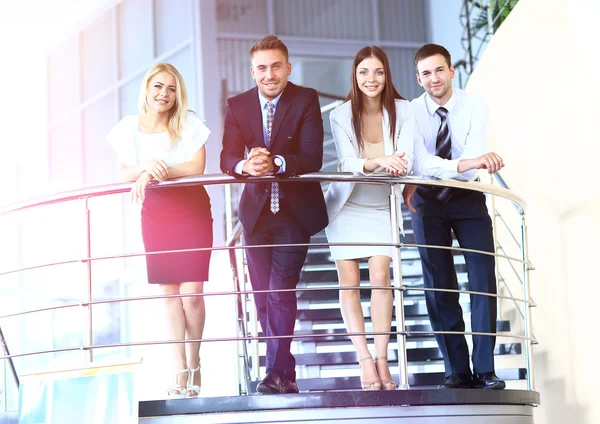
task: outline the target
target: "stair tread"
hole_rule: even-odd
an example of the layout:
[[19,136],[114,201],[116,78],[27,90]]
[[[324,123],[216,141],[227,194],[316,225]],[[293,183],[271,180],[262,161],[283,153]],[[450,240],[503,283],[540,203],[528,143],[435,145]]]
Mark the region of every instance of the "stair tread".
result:
[[[329,328],[327,329],[317,329],[319,330],[310,329],[294,330],[294,336],[296,341],[324,341],[342,340],[348,336],[342,336],[348,331],[343,328]],[[425,332],[432,331],[431,324],[410,324],[405,326],[406,332]],[[497,323],[497,332],[510,332],[510,321],[506,320],[499,320]],[[425,336],[422,334],[408,334],[406,338],[421,338]],[[393,321],[390,331],[395,333],[396,327]],[[261,337],[265,335],[260,330],[257,335]]]
[[[357,364],[358,359],[357,352],[324,352],[322,353],[295,353],[294,356],[296,361],[296,365],[302,366],[311,365],[350,365]],[[441,352],[438,347],[420,347],[416,348],[407,348],[407,358],[410,362],[439,360],[443,359]],[[522,353],[522,348],[521,343],[507,343],[497,345],[493,355],[517,355]],[[396,350],[389,350],[388,355],[388,360],[389,364],[397,364],[398,360]],[[266,356],[260,355],[260,366],[265,366],[266,360]]]
[[[301,391],[345,390],[355,389],[360,387],[360,378],[356,376],[348,377],[335,377],[313,378],[298,378],[296,382]],[[444,382],[446,375],[442,372],[424,372],[420,373],[410,373],[408,377],[410,387],[431,386],[436,386]],[[509,368],[507,369],[497,369],[496,373],[500,379],[508,381],[521,380],[526,379],[527,372],[525,368]],[[258,382],[256,381],[251,383],[251,391],[255,391]],[[398,385],[398,375],[393,375],[394,380]]]

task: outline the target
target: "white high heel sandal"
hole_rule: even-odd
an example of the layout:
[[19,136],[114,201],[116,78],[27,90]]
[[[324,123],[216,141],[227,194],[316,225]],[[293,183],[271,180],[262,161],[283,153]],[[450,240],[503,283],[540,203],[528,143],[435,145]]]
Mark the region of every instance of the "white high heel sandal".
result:
[[199,397],[201,388],[201,383],[198,385],[193,384],[194,380],[194,376],[196,372],[198,372],[201,379],[200,367],[200,363],[199,363],[198,367],[194,369],[188,369],[189,374],[189,378],[187,388],[186,397],[188,398],[192,398]]
[[173,399],[178,399],[185,398],[187,393],[187,388],[182,385],[178,383],[178,375],[182,373],[187,373],[188,376],[187,381],[189,381],[189,377],[190,371],[189,369],[180,370],[175,373],[175,384],[168,389],[167,394],[168,398]]

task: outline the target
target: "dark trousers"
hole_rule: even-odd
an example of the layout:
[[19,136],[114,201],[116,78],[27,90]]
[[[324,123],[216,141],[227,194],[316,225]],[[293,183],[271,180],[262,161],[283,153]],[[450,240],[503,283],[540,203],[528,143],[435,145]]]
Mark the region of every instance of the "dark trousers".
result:
[[[485,202],[485,196],[481,193],[458,190],[446,204],[427,194],[426,190],[417,190],[412,203],[417,212],[411,213],[414,232],[417,244],[452,246],[451,229],[462,248],[494,252],[494,245],[491,220]],[[452,251],[443,249],[419,248],[424,276],[425,288],[459,289],[453,259]],[[465,331],[462,309],[459,304],[459,293],[429,292],[425,294],[430,321],[434,331]],[[476,253],[464,252],[470,290],[496,294],[495,260],[493,256]],[[471,374],[468,347],[464,335],[435,335],[445,362],[446,375],[453,373]],[[470,295],[472,332],[496,332],[497,301],[495,297]],[[494,372],[494,357],[495,337],[487,336],[473,336],[473,373]]]
[[[254,290],[281,289],[294,289],[299,281],[299,276],[306,258],[308,246],[296,247],[248,248],[246,252],[251,283]],[[311,237],[300,225],[287,205],[284,198],[280,200],[280,212],[273,214],[266,205],[252,233],[244,232],[244,244],[249,245],[308,243]],[[265,336],[278,336],[293,335],[297,309],[297,300],[295,292],[281,292],[265,294],[254,294],[259,320]],[[295,382],[295,359],[290,352],[292,337],[266,340],[266,372],[274,371],[283,377]]]

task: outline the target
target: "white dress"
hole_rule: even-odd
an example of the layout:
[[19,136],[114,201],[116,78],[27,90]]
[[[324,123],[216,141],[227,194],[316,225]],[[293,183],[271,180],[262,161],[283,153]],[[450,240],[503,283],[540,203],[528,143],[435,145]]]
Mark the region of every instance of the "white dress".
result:
[[[389,198],[389,189],[388,185],[356,183],[347,201],[325,230],[329,243],[351,242],[356,243],[392,243],[391,232]],[[385,256],[392,257],[392,246],[360,246],[330,246],[331,255],[333,260],[337,260],[367,258],[373,256]],[[384,142],[374,144],[364,141],[364,147],[362,153],[363,158],[380,156],[384,155]],[[374,172],[383,172],[381,168]]]

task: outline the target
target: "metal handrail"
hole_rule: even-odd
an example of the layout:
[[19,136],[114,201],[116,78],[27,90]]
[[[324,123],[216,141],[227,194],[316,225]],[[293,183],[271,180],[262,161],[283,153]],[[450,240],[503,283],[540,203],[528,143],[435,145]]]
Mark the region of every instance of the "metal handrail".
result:
[[[231,291],[193,293],[166,295],[153,295],[105,299],[95,301],[77,302],[55,306],[32,309],[8,314],[0,315],[0,319],[11,318],[31,314],[56,310],[107,304],[148,300],[155,300],[172,298],[195,297],[209,297],[234,295],[238,297],[242,295],[294,292],[299,293],[317,291],[348,291],[357,290],[357,287],[345,287],[315,286],[290,289],[246,290],[238,289]],[[379,290],[432,291],[466,294],[471,294],[507,300],[512,300],[532,306],[537,306],[533,301],[522,298],[475,291],[456,289],[442,289],[418,287],[403,285],[399,288],[393,287],[362,285],[361,289]],[[285,247],[291,247],[306,246],[306,244],[286,244]],[[362,244],[350,244],[348,243],[344,246],[365,246]],[[238,246],[243,249],[256,246]],[[387,246],[384,244],[377,246]]]
[[[516,203],[525,211],[526,201],[512,191],[481,182],[465,182],[453,180],[430,180],[412,176],[404,177],[393,177],[383,173],[367,176],[345,172],[337,172],[331,173],[315,172],[291,177],[279,175],[260,177],[249,177],[240,179],[224,174],[206,174],[201,176],[185,177],[148,185],[148,189],[156,189],[169,186],[187,186],[199,184],[206,185],[215,185],[236,183],[265,182],[348,182],[391,185],[389,184],[412,184],[460,188],[499,196]],[[84,187],[69,191],[52,194],[11,204],[0,209],[0,216],[27,209],[70,201],[114,194],[125,193],[131,190],[133,183],[117,183],[88,187]]]
[[[264,341],[272,339],[307,338],[326,338],[331,336],[331,334],[300,334],[290,336],[286,335],[280,336],[260,336],[226,337],[174,340],[159,340],[134,342],[82,345],[84,346],[53,349],[20,353],[9,356],[0,356],[0,360],[45,354],[79,351],[87,351],[95,349],[137,346],[159,345],[179,343],[192,343],[246,341]],[[530,338],[526,336],[507,332],[472,332],[425,330],[403,330],[401,331],[391,331],[387,332],[381,331],[336,333],[336,336],[353,336],[362,335],[367,336],[390,335],[434,335],[438,334],[461,335],[469,335],[513,338],[523,340],[528,340],[537,345],[537,340]]]
[[[395,247],[417,248],[419,247],[432,248],[462,252],[479,253],[479,254],[498,257],[523,264],[523,260],[519,258],[501,254],[490,252],[453,246],[429,245],[424,245],[412,243],[369,243],[338,242],[334,243],[315,243],[281,244],[257,245],[238,246],[238,245],[197,248],[131,253],[80,258],[55,262],[51,262],[24,267],[0,272],[0,277],[11,274],[37,269],[59,265],[82,263],[104,260],[129,258],[133,257],[158,255],[204,251],[236,250],[241,249],[271,247],[303,246],[312,247],[347,246],[352,246]],[[526,265],[533,266],[530,262],[526,262]]]
[[[152,185],[148,189],[159,189],[166,186],[182,186],[199,184],[210,185],[243,182],[247,183],[279,181],[288,183],[313,181],[318,182],[347,182],[390,185],[390,198],[391,212],[390,217],[393,228],[398,232],[398,218],[396,188],[401,184],[409,184],[456,187],[500,196],[518,204],[523,212],[522,217],[524,221],[525,201],[509,190],[482,183],[447,180],[427,180],[415,177],[391,177],[386,174],[366,176],[347,173],[313,173],[287,178],[280,175],[265,177],[252,177],[241,180],[221,174],[217,174],[185,178]],[[408,389],[406,354],[406,334],[438,334],[454,332],[416,332],[406,331],[403,315],[403,291],[417,288],[403,286],[401,280],[401,268],[400,248],[410,245],[399,243],[398,237],[393,237],[395,271],[394,276],[394,287],[396,310],[396,332],[391,334],[398,334],[398,345],[401,388]],[[94,187],[88,187],[68,192],[45,196],[41,198],[12,205],[0,210],[1,215],[36,207],[81,199],[85,200],[86,212],[89,218],[88,198],[129,191],[131,184],[123,183]],[[86,302],[81,302],[77,306],[88,307],[88,334],[86,345],[78,348],[57,349],[47,352],[58,352],[70,350],[82,350],[88,352],[91,361],[92,351],[95,347],[91,339],[91,306],[96,303],[89,298]],[[532,366],[531,362],[532,356],[530,350],[534,340],[530,335],[530,314],[525,314],[525,336],[514,336],[529,340],[526,351],[528,371]],[[230,253],[237,249],[254,248],[261,246],[234,246],[237,237],[234,235],[228,239],[228,246],[209,249],[214,250],[230,249]],[[184,340],[180,341],[145,342],[141,343],[122,343],[106,345],[98,345],[98,347],[113,347],[155,343],[190,342]],[[104,259],[133,255],[115,255],[111,257],[91,258],[88,250],[86,258],[78,260],[86,266],[89,274],[89,266],[93,260]],[[524,288],[523,307],[528,311],[530,306],[528,281],[524,279]],[[521,259],[506,257],[522,263],[524,272],[528,272],[530,268],[527,253],[523,250]],[[266,337],[251,337],[244,334],[234,340],[262,340]],[[13,359],[24,354],[14,354],[0,359]],[[89,246],[90,222],[88,218],[87,224],[88,248]],[[216,340],[230,341],[235,339],[219,338],[221,339],[203,339],[207,341]],[[138,255],[159,254],[163,252],[138,253]],[[502,336],[496,333],[481,333],[481,335]],[[137,299],[122,299],[120,300],[104,300],[99,302],[133,300]],[[528,372],[528,388],[533,387]],[[173,295],[161,297],[182,297],[191,295]],[[444,246],[425,246],[429,248],[448,248]],[[483,254],[498,255],[490,252],[475,251]],[[474,251],[469,249],[450,248],[454,250]],[[238,290],[236,294],[253,293]],[[461,334],[478,334],[480,333],[457,332]],[[298,292],[304,289],[291,289]],[[523,240],[527,239],[523,231]],[[280,336],[286,338],[296,336]],[[414,244],[410,247],[420,247]],[[242,228],[238,228],[238,235]],[[472,292],[481,295],[487,294]],[[509,297],[514,300],[518,298]]]

